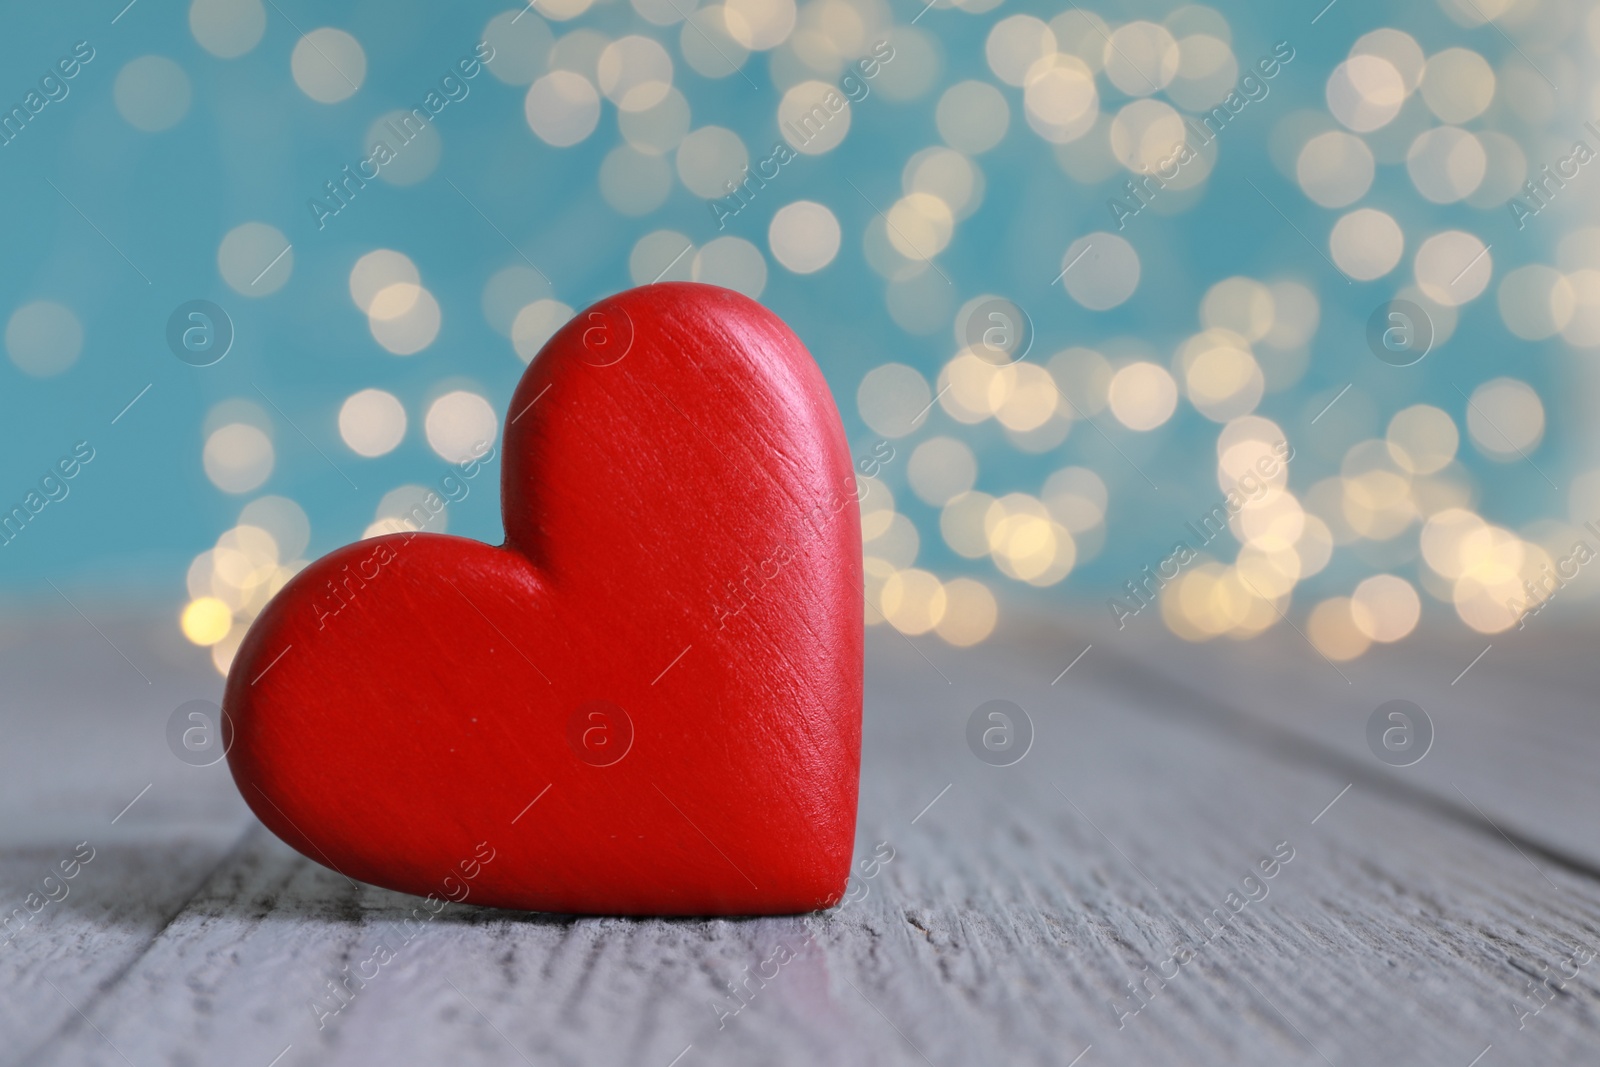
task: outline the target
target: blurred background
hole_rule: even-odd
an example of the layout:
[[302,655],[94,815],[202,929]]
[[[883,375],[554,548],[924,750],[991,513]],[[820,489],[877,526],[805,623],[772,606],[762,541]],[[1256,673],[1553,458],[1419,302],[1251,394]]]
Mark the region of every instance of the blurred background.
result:
[[[395,524],[500,427],[522,368],[573,310],[628,286],[688,278],[742,290],[785,318],[827,373],[862,473],[868,623],[961,646],[983,642],[1019,592],[1083,612],[1106,628],[1164,627],[1191,641],[1244,640],[1287,622],[1336,662],[1434,623],[1487,636],[1594,607],[1586,565],[1599,548],[1600,161],[1600,9],[1570,0],[1442,0],[1414,4],[1086,2],[1038,5],[906,0],[540,0],[536,5],[117,0],[6,7],[0,43],[0,308],[6,358],[0,361],[0,593],[13,619],[120,601],[170,606],[170,629],[225,672],[250,620],[304,561]],[[498,463],[492,463],[426,528],[499,541]]]

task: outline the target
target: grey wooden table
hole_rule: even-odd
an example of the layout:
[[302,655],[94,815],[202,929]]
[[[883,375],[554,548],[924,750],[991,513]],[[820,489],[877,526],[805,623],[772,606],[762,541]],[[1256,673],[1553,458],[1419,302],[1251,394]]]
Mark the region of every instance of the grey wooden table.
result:
[[[1286,626],[1250,644],[1184,645],[1149,624],[1114,633],[1099,613],[1070,619],[1013,606],[993,641],[967,653],[875,628],[870,634],[863,782],[853,901],[829,913],[785,918],[647,921],[530,915],[452,905],[405,940],[399,924],[416,900],[351,882],[287,849],[250,817],[222,766],[188,767],[168,751],[166,721],[180,703],[219,694],[219,680],[164,616],[90,610],[90,619],[14,609],[0,632],[0,916],[0,1061],[35,1064],[635,1064],[658,1067],[716,1064],[1436,1064],[1448,1067],[1600,1062],[1600,775],[1594,631],[1546,624],[1485,643],[1447,625],[1335,669]],[[1410,699],[1428,711],[1436,737],[1420,763],[1393,768],[1368,749],[1367,718],[1389,699]],[[1011,767],[983,763],[966,741],[972,711],[989,700],[1015,701],[1032,721],[1032,747]],[[392,958],[339,1000],[329,988],[384,943]],[[75,876],[46,882],[65,859]]]

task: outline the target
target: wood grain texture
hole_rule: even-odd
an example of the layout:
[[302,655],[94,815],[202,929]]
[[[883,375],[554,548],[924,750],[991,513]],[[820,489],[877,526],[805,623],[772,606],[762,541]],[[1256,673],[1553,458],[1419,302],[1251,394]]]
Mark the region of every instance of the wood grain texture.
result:
[[[1233,722],[1234,727],[1258,731],[1291,748],[1303,742],[1356,773],[1378,777],[1451,810],[1481,808],[1481,814],[1573,863],[1600,870],[1600,821],[1576,816],[1600,807],[1600,726],[1595,717],[1595,686],[1600,670],[1591,662],[1600,631],[1583,617],[1537,618],[1530,627],[1484,638],[1452,625],[1422,632],[1395,647],[1378,645],[1354,663],[1334,665],[1321,656],[1300,631],[1281,625],[1246,646],[1183,643],[1153,621],[1118,632],[1105,616],[1090,613],[1073,620],[1081,639],[1166,682],[1170,699],[1157,705]],[[1390,767],[1371,757],[1365,733],[1368,718],[1380,704],[1393,699],[1413,700],[1430,715],[1435,739],[1427,756],[1411,767]]]
[[252,624],[230,672],[225,699],[233,741],[227,758],[245,800],[272,831],[304,854],[354,878],[430,898],[592,914],[767,914],[804,912],[838,901],[848,875],[859,779],[862,674],[861,539],[852,463],[826,381],[798,338],[773,314],[746,296],[707,284],[664,283],[627,290],[573,316],[532,360],[509,404],[501,463],[504,546],[411,531],[341,547],[297,573]]
[[[417,898],[354,884],[288,849],[255,823],[219,767],[189,768],[167,753],[161,730],[172,708],[217,683],[166,642],[161,625],[94,616],[105,634],[152,679],[149,686],[74,617],[11,634],[0,664],[16,698],[6,705],[0,899],[19,905],[43,868],[90,839],[96,858],[0,952],[0,1059],[33,1064],[1421,1064],[1593,1063],[1600,1033],[1600,961],[1565,963],[1600,946],[1600,881],[1541,841],[1572,841],[1594,807],[1563,807],[1582,787],[1493,762],[1498,732],[1439,727],[1438,750],[1399,772],[1296,723],[1348,711],[1309,681],[1287,697],[1255,685],[1270,645],[1137,646],[1094,640],[1098,620],[1034,620],[969,653],[874,628],[868,642],[867,724],[853,900],[826,914],[737,920],[570,918],[452,905],[404,939]],[[966,747],[966,720],[980,702],[1012,699],[1028,711],[1036,733],[1031,751],[1011,768],[983,765]],[[1493,684],[1517,685],[1519,711],[1562,706],[1589,666],[1575,655],[1530,672],[1488,658],[1477,666]],[[336,1014],[329,984],[379,945],[394,955]],[[1419,772],[1441,756],[1439,773],[1478,805],[1434,788]],[[1542,839],[1520,829],[1514,814],[1545,810]],[[1265,879],[1260,863],[1286,842],[1294,856]]]

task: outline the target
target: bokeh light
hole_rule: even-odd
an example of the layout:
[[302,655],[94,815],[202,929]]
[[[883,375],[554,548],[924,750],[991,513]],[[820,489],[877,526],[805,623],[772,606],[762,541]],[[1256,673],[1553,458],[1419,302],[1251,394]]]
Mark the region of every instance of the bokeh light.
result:
[[447,462],[458,463],[478,457],[497,440],[498,417],[486,399],[477,393],[457,389],[440,397],[429,405],[425,419],[425,433],[430,447]]
[[593,84],[581,74],[565,70],[558,70],[542,76],[532,83],[525,99],[524,111],[528,126],[541,140],[554,147],[568,147],[586,139],[596,128],[600,115],[600,97]]
[[291,69],[294,82],[306,96],[319,103],[330,104],[341,102],[356,93],[365,81],[367,66],[365,51],[352,35],[338,28],[325,27],[311,30],[297,41],[291,56]]
[[1178,396],[1177,385],[1169,372],[1157,364],[1142,361],[1128,364],[1116,372],[1111,381],[1108,393],[1108,403],[1113,414],[1123,425],[1133,430],[1148,431],[1163,425],[1175,412]]
[[773,256],[787,269],[799,274],[814,273],[831,263],[839,251],[841,239],[841,227],[835,215],[824,204],[803,200],[787,204],[775,213],[769,227],[768,240]]
[[124,65],[118,74],[113,87],[113,97],[119,114],[131,125],[144,132],[163,131],[176,125],[188,112],[192,96],[189,78],[177,63],[165,56],[151,55],[137,58]]
[[72,310],[54,301],[38,300],[22,305],[11,314],[5,329],[5,344],[8,356],[18,369],[33,377],[42,378],[60,374],[70,368],[78,359],[84,340],[82,325]]
[[231,494],[247,493],[261,486],[271,474],[275,463],[275,453],[270,437],[259,427],[245,423],[230,423],[217,429],[206,438],[203,451],[203,463],[206,475],[218,489]]
[[190,29],[197,43],[214,56],[226,59],[236,58],[250,52],[260,41],[266,26],[266,9],[260,0],[191,0],[188,16]]
[[1475,446],[1488,458],[1505,462],[1524,457],[1537,446],[1544,434],[1545,412],[1537,392],[1525,382],[1502,376],[1485,383],[1474,390],[1469,400],[1466,418],[1469,434]]
[[247,222],[230,229],[219,244],[216,263],[223,279],[235,292],[248,297],[265,297],[281,289],[290,280],[294,263],[292,244],[277,227],[259,222]]
[[384,455],[393,450],[404,437],[407,421],[403,405],[390,393],[377,389],[367,389],[351,395],[341,406],[338,418],[340,436],[353,452],[368,458]]

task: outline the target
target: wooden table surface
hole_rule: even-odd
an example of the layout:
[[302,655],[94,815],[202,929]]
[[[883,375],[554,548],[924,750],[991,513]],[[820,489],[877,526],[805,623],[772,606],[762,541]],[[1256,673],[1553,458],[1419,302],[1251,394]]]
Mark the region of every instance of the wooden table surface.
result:
[[[0,633],[0,917],[0,1062],[37,1064],[642,1064],[1054,1064],[1417,1064],[1453,1067],[1600,1062],[1600,719],[1595,710],[1597,632],[1543,619],[1491,642],[1448,624],[1335,668],[1285,625],[1252,643],[1183,644],[1143,619],[1116,633],[1101,613],[1053,617],[1014,604],[994,639],[970,652],[876,628],[870,631],[863,777],[854,901],[829,913],[784,918],[644,921],[532,915],[451,905],[405,940],[400,924],[415,898],[352,883],[284,847],[248,814],[223,766],[188,767],[167,749],[166,724],[178,704],[220,695],[220,680],[163,613],[14,611]],[[1367,718],[1389,699],[1415,700],[1431,717],[1436,739],[1420,763],[1392,768],[1368,749]],[[1033,722],[1033,746],[1011,767],[980,762],[965,739],[973,709],[995,698],[1018,703]],[[329,983],[373,956],[381,942],[392,956],[334,1015]],[[93,856],[64,884],[44,880],[85,841]]]

